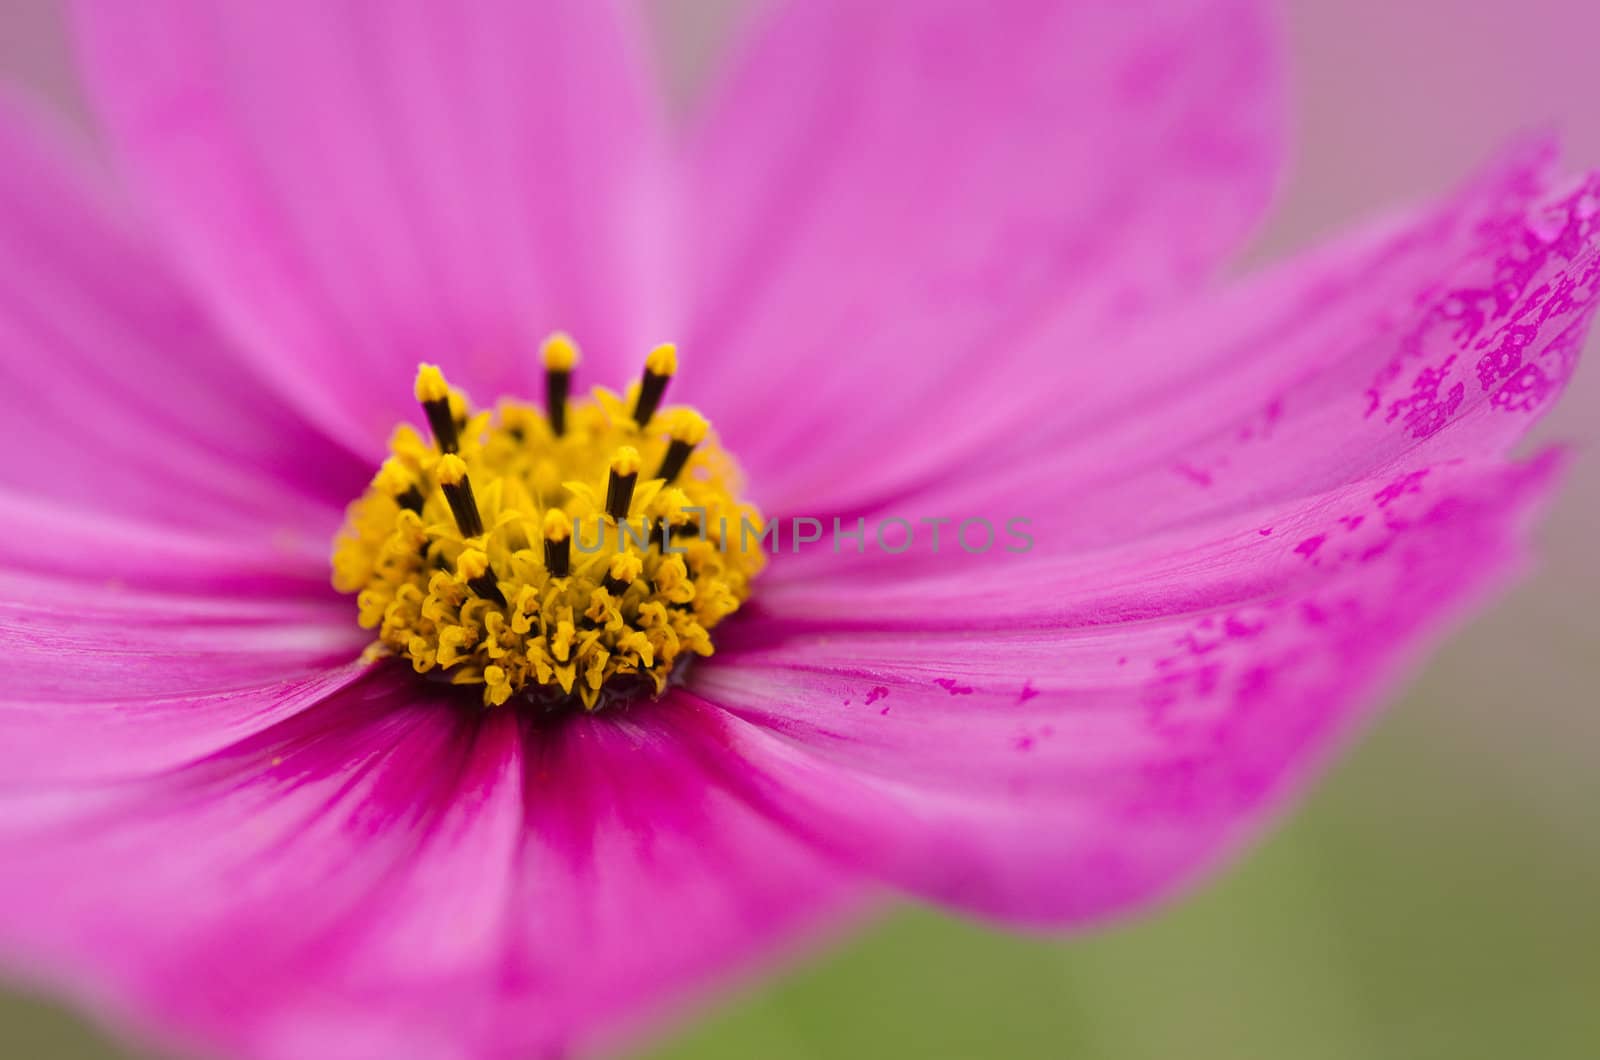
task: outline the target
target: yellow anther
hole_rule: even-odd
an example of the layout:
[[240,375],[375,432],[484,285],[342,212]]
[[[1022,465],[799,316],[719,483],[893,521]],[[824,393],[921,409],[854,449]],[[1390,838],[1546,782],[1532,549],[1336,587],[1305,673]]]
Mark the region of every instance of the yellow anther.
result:
[[383,462],[374,480],[375,487],[388,495],[396,496],[413,487],[415,483],[411,475],[396,458],[390,457]]
[[440,368],[436,365],[424,363],[419,365],[414,388],[416,400],[424,404],[448,400],[450,396],[450,388]]
[[456,454],[445,454],[438,462],[436,473],[441,485],[450,486],[458,485],[467,478],[468,472],[467,466],[464,460]]
[[670,484],[677,478],[689,461],[695,448],[705,440],[709,431],[709,423],[693,409],[680,409],[672,419],[669,434],[671,441],[654,477]]
[[677,370],[677,354],[675,345],[668,343],[657,347],[647,356],[644,374],[636,390],[632,415],[637,427],[646,428],[659,406],[668,384]]
[[464,460],[453,452],[448,452],[439,459],[437,474],[452,516],[463,536],[471,538],[482,534],[484,530],[481,511],[478,506],[468,477],[467,466]]
[[569,372],[574,368],[579,358],[579,350],[569,335],[558,331],[546,338],[542,345],[542,355],[544,366],[548,371]]
[[678,410],[669,432],[669,437],[674,441],[679,441],[691,446],[699,445],[704,439],[709,429],[709,423],[703,416],[691,409]]
[[545,567],[549,578],[568,578],[572,572],[570,568],[572,521],[562,509],[551,509],[544,515],[543,526]]
[[623,476],[632,476],[638,473],[642,462],[641,457],[637,449],[632,446],[624,445],[618,449],[613,455],[610,462],[610,470],[612,474]]
[[645,362],[646,371],[652,375],[669,377],[675,375],[677,368],[677,348],[675,344],[667,343],[656,346],[648,355]]
[[638,480],[638,474],[642,461],[638,450],[631,446],[622,446],[612,456],[605,503],[606,514],[613,520],[622,521],[628,519]]
[[[745,601],[765,558],[760,550],[735,546],[743,522],[761,527],[760,513],[739,499],[739,472],[696,411],[662,403],[677,363],[675,347],[657,347],[625,399],[604,391],[571,401],[569,382],[579,353],[569,337],[557,333],[544,342],[545,406],[502,400],[492,412],[476,410],[433,364],[419,367],[415,384],[432,437],[404,424],[391,437],[390,452],[363,496],[351,506],[333,552],[333,581],[338,590],[355,594],[357,619],[377,637],[374,656],[390,655],[456,685],[477,685],[487,706],[516,702],[519,697],[593,710],[626,696],[663,692],[686,659],[712,651],[714,628]],[[674,537],[662,524],[683,525],[692,506],[710,526],[728,525],[729,535],[667,550]]]
[[571,537],[572,529],[572,520],[562,509],[551,509],[545,513],[543,521],[543,538],[548,541],[565,541]]
[[615,476],[637,476],[639,463],[638,450],[630,445],[625,445],[611,455],[611,473]]
[[456,562],[456,568],[459,575],[463,578],[469,580],[483,577],[490,570],[489,557],[483,551],[476,549],[467,549],[462,551]]

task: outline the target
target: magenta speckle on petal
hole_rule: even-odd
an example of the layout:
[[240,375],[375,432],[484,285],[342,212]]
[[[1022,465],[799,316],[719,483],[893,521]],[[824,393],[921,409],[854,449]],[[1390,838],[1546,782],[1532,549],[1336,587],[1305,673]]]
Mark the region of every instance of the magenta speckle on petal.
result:
[[952,695],[971,695],[974,691],[973,686],[960,684],[956,679],[950,678],[935,679],[934,683]]
[[1419,494],[1423,479],[1429,474],[1429,469],[1423,468],[1400,477],[1396,479],[1377,492],[1373,498],[1380,508],[1385,508],[1402,496]]
[[1196,467],[1185,461],[1179,460],[1174,465],[1175,470],[1183,477],[1201,488],[1210,488],[1213,484],[1213,477],[1211,473],[1203,469]]
[[1265,621],[1258,619],[1253,621],[1248,617],[1237,614],[1229,614],[1225,620],[1225,630],[1228,637],[1237,639],[1253,637],[1261,633],[1265,627]]

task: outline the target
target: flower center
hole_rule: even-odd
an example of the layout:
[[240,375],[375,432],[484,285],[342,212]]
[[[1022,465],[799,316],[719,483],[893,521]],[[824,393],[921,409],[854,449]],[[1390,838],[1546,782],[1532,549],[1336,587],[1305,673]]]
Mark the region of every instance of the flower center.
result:
[[476,411],[433,365],[420,366],[415,387],[434,439],[431,445],[409,424],[394,429],[387,458],[362,496],[351,504],[333,548],[333,585],[356,594],[360,626],[379,631],[372,653],[404,656],[418,673],[436,673],[454,684],[482,685],[485,705],[501,705],[517,694],[548,707],[579,703],[588,710],[648,693],[659,695],[692,655],[712,655],[711,630],[741,605],[765,559],[759,547],[743,547],[748,534],[762,531],[759,511],[738,499],[741,475],[700,414],[689,407],[662,407],[661,400],[676,369],[676,348],[666,344],[649,353],[642,378],[622,396],[598,387],[588,399],[568,401],[578,350],[564,334],[545,341],[546,408],[503,399],[493,411]]

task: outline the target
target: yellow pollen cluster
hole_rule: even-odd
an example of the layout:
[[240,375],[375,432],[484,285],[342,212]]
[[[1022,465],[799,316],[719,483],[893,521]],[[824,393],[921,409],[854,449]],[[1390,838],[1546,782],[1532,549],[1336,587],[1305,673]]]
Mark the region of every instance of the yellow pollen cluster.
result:
[[580,703],[587,711],[640,694],[660,694],[687,658],[713,654],[710,632],[748,598],[751,580],[763,566],[760,513],[739,499],[740,475],[699,412],[659,404],[678,363],[675,347],[663,346],[651,352],[640,380],[621,395],[597,387],[589,398],[568,403],[571,374],[580,356],[571,339],[558,333],[545,342],[546,407],[504,400],[493,410],[476,411],[434,365],[421,365],[414,388],[431,428],[432,442],[408,424],[395,428],[388,455],[363,496],[351,504],[333,550],[333,585],[356,595],[359,623],[379,634],[375,651],[406,657],[418,673],[434,673],[455,684],[482,685],[485,705],[501,705],[518,694],[548,707]]

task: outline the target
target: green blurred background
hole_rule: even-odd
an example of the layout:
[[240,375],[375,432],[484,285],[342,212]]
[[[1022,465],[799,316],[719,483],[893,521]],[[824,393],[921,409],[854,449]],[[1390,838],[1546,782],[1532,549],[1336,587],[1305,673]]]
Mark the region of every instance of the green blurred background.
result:
[[[1600,375],[1595,350],[1541,437],[1578,442],[1585,452],[1542,535],[1542,569],[1445,647],[1364,740],[1276,833],[1203,890],[1140,920],[1074,939],[1018,938],[914,908],[890,913],[873,928],[738,993],[683,1024],[647,1055],[661,1059],[938,1056],[1342,1060],[1351,1058],[1591,1060],[1600,1054],[1600,704],[1600,452]],[[1279,212],[1250,257],[1266,261],[1364,213],[1444,189],[1515,130],[1552,125],[1565,132],[1575,162],[1600,165],[1600,81],[1592,73],[1600,10],[1581,0],[1303,0],[1289,5],[1286,31],[1295,61],[1296,165]],[[0,76],[25,81],[81,114],[55,0],[0,0]],[[127,1055],[68,1013],[44,1001],[0,994],[0,1057],[106,1060]],[[677,92],[692,95],[741,0],[662,0],[654,4]]]

